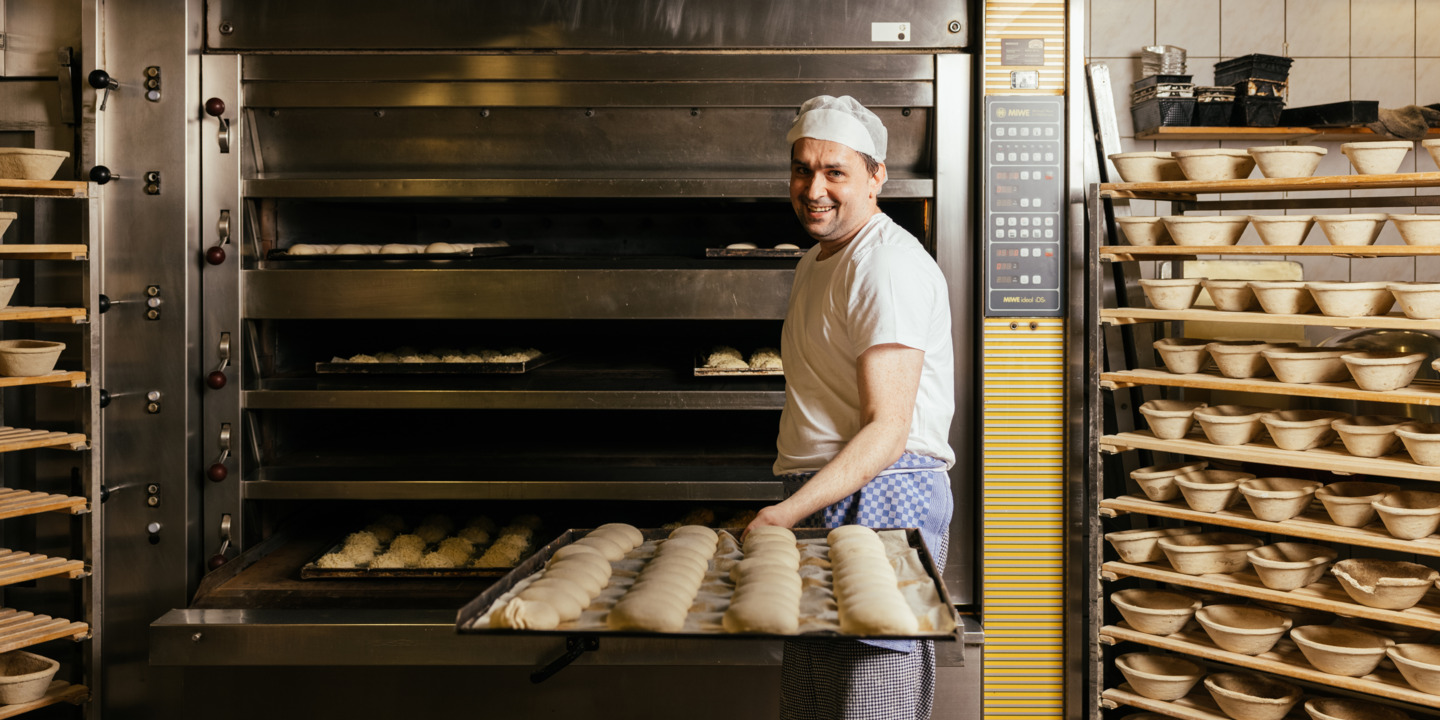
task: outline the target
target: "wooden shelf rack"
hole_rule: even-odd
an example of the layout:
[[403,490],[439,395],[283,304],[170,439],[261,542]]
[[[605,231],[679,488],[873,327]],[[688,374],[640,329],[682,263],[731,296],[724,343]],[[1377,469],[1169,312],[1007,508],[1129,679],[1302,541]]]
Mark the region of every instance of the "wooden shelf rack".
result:
[[1392,257],[1416,257],[1440,255],[1440,246],[1380,245],[1357,246],[1313,245],[1279,246],[1271,245],[1189,246],[1160,245],[1156,246],[1141,246],[1119,245],[1101,247],[1099,251],[1101,259],[1120,262],[1144,260],[1167,260],[1219,255],[1233,256],[1327,256],[1353,258]]
[[60,639],[84,640],[89,637],[90,629],[87,624],[9,608],[2,608],[0,612],[0,653],[21,649],[45,642]]
[[48,512],[65,512],[71,514],[83,514],[89,511],[86,498],[7,488],[0,488],[0,520]]
[[1428,380],[1417,380],[1407,387],[1392,391],[1381,392],[1362,390],[1354,382],[1301,384],[1281,382],[1275,379],[1258,378],[1242,379],[1227,378],[1213,371],[1189,374],[1177,374],[1157,369],[1134,369],[1101,374],[1101,387],[1112,390],[1143,386],[1156,386],[1269,394],[1303,397],[1430,406],[1440,406],[1440,381]]
[[1266,587],[1251,570],[1227,575],[1187,575],[1157,563],[1135,564],[1119,562],[1105,562],[1102,567],[1102,577],[1108,580],[1131,577],[1323,611],[1332,613],[1365,618],[1402,625],[1440,631],[1440,592],[1432,589],[1418,605],[1404,610],[1389,610],[1369,607],[1353,602],[1333,577],[1327,577],[1306,587],[1291,591],[1280,591]]
[[1414,540],[1404,540],[1390,536],[1379,519],[1360,529],[1335,525],[1323,509],[1312,508],[1294,518],[1280,522],[1271,522],[1256,518],[1243,501],[1229,509],[1211,513],[1192,510],[1181,501],[1159,502],[1136,496],[1123,496],[1100,500],[1100,513],[1104,516],[1116,516],[1129,513],[1175,519],[1191,523],[1202,523],[1328,542],[1335,542],[1418,555],[1440,557],[1440,535]]
[[1212,444],[1199,435],[1177,440],[1164,440],[1157,438],[1149,431],[1135,431],[1101,437],[1100,442],[1101,451],[1112,453],[1138,449],[1177,453],[1242,462],[1250,462],[1320,470],[1344,474],[1360,474],[1440,482],[1440,466],[1425,466],[1414,463],[1406,452],[1402,452],[1378,458],[1365,458],[1349,455],[1338,442],[1332,446],[1304,451],[1281,450],[1267,440],[1258,440],[1246,445],[1230,446]]
[[82,685],[73,685],[67,682],[59,680],[53,680],[49,686],[45,694],[41,699],[27,703],[0,706],[0,720],[17,716],[33,710],[63,702],[78,705],[88,701],[91,697],[88,688]]
[[1137,199],[1182,200],[1193,201],[1198,194],[1249,193],[1307,191],[1398,189],[1426,188],[1440,186],[1440,172],[1373,175],[1344,175],[1295,178],[1262,178],[1210,181],[1184,181],[1125,183],[1104,183],[1099,186],[1100,197]]
[[5,179],[0,179],[0,196],[44,198],[59,198],[82,199],[88,197],[89,183],[81,181],[44,181]]
[[[1178,127],[1162,126],[1136,133],[1136,140],[1215,140],[1228,141],[1251,140],[1275,143],[1290,141],[1327,142],[1357,142],[1383,140],[1373,130],[1364,126],[1321,128],[1299,127]],[[1430,129],[1427,133],[1427,139],[1440,138],[1440,130]]]
[[1261,312],[1231,312],[1201,309],[1175,310],[1162,310],[1150,308],[1109,308],[1101,310],[1101,321],[1106,324],[1123,325],[1144,322],[1176,322],[1187,321],[1282,325],[1299,325],[1344,328],[1372,328],[1429,331],[1440,330],[1440,320],[1423,320],[1409,318],[1399,313],[1377,316],[1355,317],[1333,317],[1320,314],[1272,314]]
[[[1104,690],[1102,694],[1101,706],[1107,709],[1114,709],[1122,705],[1141,709],[1184,720],[1232,720],[1220,710],[1203,686],[1197,683],[1196,688],[1185,698],[1175,701],[1164,701],[1147,698],[1137,693],[1127,684]],[[1287,720],[1295,715],[1287,715]]]
[[75,244],[20,244],[8,245],[0,244],[0,260],[83,260],[88,258],[88,246]]
[[72,450],[82,450],[88,448],[87,437],[83,434],[18,428],[0,427],[0,453],[39,448],[64,448]]
[[1440,709],[1440,697],[1413,689],[1397,670],[1378,669],[1374,673],[1358,678],[1330,674],[1315,669],[1289,638],[1282,638],[1271,651],[1255,656],[1249,656],[1224,650],[1216,646],[1202,630],[1187,629],[1168,636],[1151,635],[1133,629],[1123,623],[1118,626],[1102,627],[1100,639],[1102,643],[1132,642],[1245,668],[1420,705]]
[[54,322],[65,323],[82,323],[86,321],[87,316],[86,309],[80,308],[41,307],[15,307],[0,308],[0,321]]
[[0,549],[0,586],[9,585],[57,575],[65,575],[72,579],[85,576],[87,571],[82,561],[51,557],[14,550]]
[[83,387],[88,384],[86,372],[57,370],[44,375],[23,377],[0,376],[0,388],[34,385],[38,386]]

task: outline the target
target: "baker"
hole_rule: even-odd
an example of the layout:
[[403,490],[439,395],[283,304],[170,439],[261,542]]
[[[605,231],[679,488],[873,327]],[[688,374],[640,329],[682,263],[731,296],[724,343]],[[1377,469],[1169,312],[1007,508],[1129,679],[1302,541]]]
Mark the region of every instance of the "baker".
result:
[[[806,101],[786,137],[790,150],[790,200],[801,225],[818,242],[798,263],[783,328],[781,352],[786,374],[786,402],[781,416],[774,473],[785,481],[787,499],[761,510],[751,526],[824,527],[858,524],[874,527],[919,527],[938,565],[943,567],[953,503],[947,472],[956,457],[947,440],[954,409],[951,327],[946,283],[936,263],[914,236],[878,209],[877,199],[886,180],[886,130],[878,117],[853,98],[822,96]],[[881,718],[929,718],[933,700],[936,661],[931,641],[794,641],[785,643],[780,717],[790,719]]]

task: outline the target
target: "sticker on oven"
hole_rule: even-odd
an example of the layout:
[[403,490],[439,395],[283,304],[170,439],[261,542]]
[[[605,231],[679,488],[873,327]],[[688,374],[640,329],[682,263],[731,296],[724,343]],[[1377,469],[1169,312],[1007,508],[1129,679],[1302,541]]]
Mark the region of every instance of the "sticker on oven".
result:
[[909,42],[911,38],[911,30],[910,23],[902,22],[871,22],[871,42]]

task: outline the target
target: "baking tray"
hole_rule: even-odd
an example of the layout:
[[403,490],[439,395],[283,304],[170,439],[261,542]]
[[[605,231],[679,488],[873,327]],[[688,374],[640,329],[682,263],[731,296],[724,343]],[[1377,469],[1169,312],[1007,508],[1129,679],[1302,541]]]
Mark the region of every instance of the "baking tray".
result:
[[698,354],[694,358],[694,364],[693,373],[695,377],[784,377],[784,370],[754,370],[748,369],[714,368],[704,366],[710,352],[706,351]]
[[461,579],[494,578],[503,577],[517,568],[511,567],[481,568],[407,568],[381,569],[357,568],[320,568],[316,564],[320,557],[331,552],[338,552],[344,548],[344,535],[335,543],[312,557],[300,570],[301,580],[320,579]]
[[386,375],[481,374],[521,374],[550,363],[566,355],[563,351],[542,354],[528,361],[516,363],[355,363],[316,362],[317,374]]
[[809,251],[805,248],[793,249],[758,248],[752,249],[707,248],[705,257],[710,258],[767,258],[771,259],[780,258],[801,258]]
[[[916,549],[927,574],[934,584],[943,605],[949,608],[956,627],[951,633],[931,633],[899,636],[891,635],[852,635],[828,631],[793,635],[754,633],[664,633],[635,631],[558,629],[550,630],[520,630],[504,628],[471,628],[471,623],[480,617],[502,596],[526,578],[542,569],[557,550],[591,532],[587,529],[570,529],[543,547],[457,612],[456,629],[459,634],[488,635],[557,636],[581,638],[623,637],[756,640],[815,640],[915,640],[958,641],[963,626],[919,530],[915,528],[904,528],[910,547]],[[798,540],[825,538],[831,530],[824,528],[798,528],[793,531]],[[646,541],[668,538],[671,531],[656,529],[641,530]],[[878,531],[892,528],[874,528]]]

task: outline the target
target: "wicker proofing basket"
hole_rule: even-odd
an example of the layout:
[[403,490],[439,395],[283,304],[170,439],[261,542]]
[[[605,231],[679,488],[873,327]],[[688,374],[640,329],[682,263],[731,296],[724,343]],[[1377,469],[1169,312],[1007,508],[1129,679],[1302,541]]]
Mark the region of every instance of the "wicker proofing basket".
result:
[[59,668],[57,661],[38,655],[22,651],[14,651],[0,655],[0,704],[9,705],[35,701],[44,696],[53,677]]
[[51,180],[69,156],[69,152],[49,150],[21,148],[0,148],[0,179],[7,179],[45,181]]
[[65,347],[65,343],[34,340],[10,340],[0,342],[0,375],[15,377],[23,377],[43,375],[52,371]]

